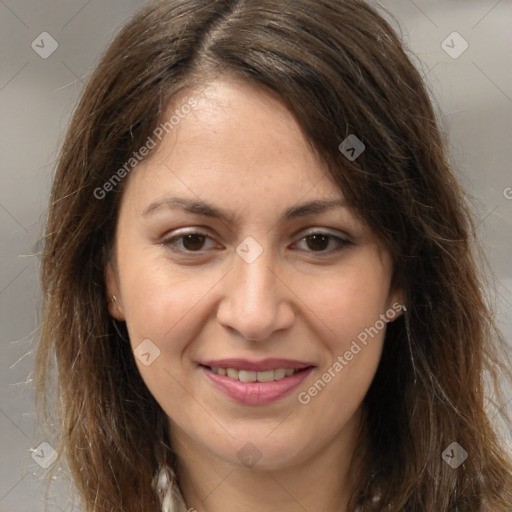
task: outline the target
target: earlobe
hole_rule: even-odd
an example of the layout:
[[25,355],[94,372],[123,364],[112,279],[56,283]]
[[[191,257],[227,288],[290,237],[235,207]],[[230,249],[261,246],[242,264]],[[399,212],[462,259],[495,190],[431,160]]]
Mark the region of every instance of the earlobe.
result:
[[108,309],[111,316],[117,320],[121,321],[125,321],[125,317],[123,309],[122,302],[120,296],[119,288],[114,270],[111,263],[108,263],[106,267],[105,274],[106,287],[108,300]]
[[403,293],[400,291],[397,292],[390,295],[390,299],[388,303],[389,309],[388,307],[387,315],[390,322],[394,321],[402,315],[406,311],[406,307],[404,303]]
[[112,294],[112,295],[108,301],[108,307],[110,315],[117,320],[123,321],[125,320],[121,305],[120,305],[116,295]]

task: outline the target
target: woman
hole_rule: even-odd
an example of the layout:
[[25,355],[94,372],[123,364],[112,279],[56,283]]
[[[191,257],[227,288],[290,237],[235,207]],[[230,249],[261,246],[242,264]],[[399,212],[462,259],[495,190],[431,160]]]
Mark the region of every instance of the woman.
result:
[[87,511],[258,510],[509,512],[512,505],[512,468],[493,419],[486,411],[485,375],[498,392],[498,360],[506,356],[484,300],[472,248],[474,227],[462,193],[451,172],[426,89],[389,24],[372,8],[360,0],[243,1],[161,0],[146,6],[124,27],[104,56],[85,89],[63,146],[52,191],[42,269],[44,308],[37,367],[40,392],[44,398],[52,355],[56,356],[63,451]]

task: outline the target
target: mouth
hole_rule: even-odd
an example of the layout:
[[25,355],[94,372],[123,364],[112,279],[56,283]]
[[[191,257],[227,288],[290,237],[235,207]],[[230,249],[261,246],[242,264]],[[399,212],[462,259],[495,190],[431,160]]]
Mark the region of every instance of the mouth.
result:
[[307,370],[307,368],[298,369],[294,368],[279,368],[274,370],[260,371],[243,370],[234,368],[230,368],[210,366],[204,366],[211,372],[218,375],[225,376],[230,379],[248,383],[251,382],[259,382],[264,383],[281,380],[296,374],[297,373]]
[[278,359],[269,359],[258,362],[254,362],[238,359],[207,361],[199,365],[210,382],[214,384],[216,388],[233,400],[245,405],[265,405],[281,399],[290,394],[311,372],[316,366],[306,362]]

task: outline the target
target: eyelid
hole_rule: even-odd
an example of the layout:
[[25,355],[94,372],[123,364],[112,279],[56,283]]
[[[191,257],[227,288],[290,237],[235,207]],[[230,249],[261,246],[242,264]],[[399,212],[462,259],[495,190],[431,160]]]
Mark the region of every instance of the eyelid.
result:
[[206,249],[201,249],[197,251],[189,251],[178,248],[175,245],[175,241],[183,238],[188,235],[199,235],[204,237],[209,240],[218,245],[214,238],[208,233],[208,231],[202,228],[182,228],[184,229],[179,229],[168,234],[163,236],[159,244],[167,247],[176,252],[184,254],[202,254]]
[[313,228],[309,228],[305,231],[299,233],[301,239],[305,237],[317,234],[323,234],[338,238],[342,240],[347,242],[351,241],[349,235],[343,231],[329,228],[315,227]]
[[348,235],[344,232],[337,230],[333,230],[326,228],[321,228],[317,227],[315,228],[311,228],[304,232],[300,233],[300,238],[291,245],[296,245],[306,240],[308,237],[316,235],[324,235],[336,241],[336,246],[330,249],[320,251],[308,250],[298,250],[312,256],[321,258],[331,256],[346,248],[349,246],[354,244]]
[[[312,254],[325,255],[333,253],[342,248],[353,243],[348,234],[342,231],[328,228],[314,227],[298,233],[294,237],[294,241],[292,246],[301,242],[310,236],[317,235],[325,235],[338,241],[338,246],[332,249],[323,251],[304,251]],[[201,228],[195,228],[185,228],[176,230],[161,238],[160,244],[167,247],[171,250],[182,254],[193,255],[191,254],[200,255],[209,250],[207,249],[200,249],[196,251],[191,251],[176,247],[176,241],[188,235],[199,235],[204,237],[214,243],[219,245],[214,238],[209,233],[207,229]]]

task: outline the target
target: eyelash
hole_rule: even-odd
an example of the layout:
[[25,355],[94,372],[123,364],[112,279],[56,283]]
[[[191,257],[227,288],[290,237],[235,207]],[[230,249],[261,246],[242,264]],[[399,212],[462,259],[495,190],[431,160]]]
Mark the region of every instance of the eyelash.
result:
[[[166,247],[175,252],[187,255],[202,255],[204,252],[203,248],[197,251],[192,251],[180,248],[177,247],[177,241],[182,240],[187,236],[192,235],[198,235],[210,240],[213,240],[207,233],[200,231],[192,231],[166,238],[162,240],[161,245]],[[330,255],[337,252],[350,245],[354,244],[347,239],[342,238],[333,234],[318,230],[320,231],[313,231],[309,232],[300,238],[299,243],[311,237],[321,235],[328,237],[331,240],[335,240],[338,245],[336,248],[332,249],[318,251],[310,250],[306,250],[306,252],[318,255]]]

